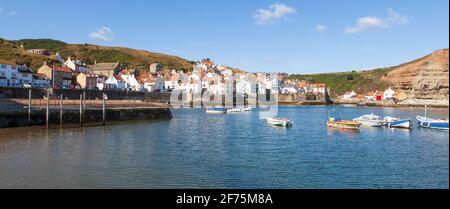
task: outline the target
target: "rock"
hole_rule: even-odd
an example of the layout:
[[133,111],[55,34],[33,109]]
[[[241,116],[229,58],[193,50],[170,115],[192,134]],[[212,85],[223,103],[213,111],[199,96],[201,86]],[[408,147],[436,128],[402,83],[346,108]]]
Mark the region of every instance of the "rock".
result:
[[449,49],[442,49],[420,59],[396,67],[383,77],[383,81],[388,82],[394,90],[400,90],[406,93],[410,99],[434,99],[436,100],[449,99]]

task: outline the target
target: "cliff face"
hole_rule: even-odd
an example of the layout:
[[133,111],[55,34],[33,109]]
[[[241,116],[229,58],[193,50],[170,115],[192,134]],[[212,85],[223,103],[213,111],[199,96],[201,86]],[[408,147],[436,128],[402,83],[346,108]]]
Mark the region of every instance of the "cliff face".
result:
[[409,98],[420,99],[449,99],[449,49],[443,49],[435,52],[430,55],[408,63],[398,66],[394,68],[381,79],[390,84],[393,89],[405,92]]

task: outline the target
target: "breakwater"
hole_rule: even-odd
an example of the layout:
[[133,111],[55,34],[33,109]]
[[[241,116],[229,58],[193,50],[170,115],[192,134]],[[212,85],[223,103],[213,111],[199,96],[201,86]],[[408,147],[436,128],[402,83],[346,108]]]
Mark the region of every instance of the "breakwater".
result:
[[[144,120],[169,119],[173,117],[169,108],[139,108],[133,109],[129,109],[106,109],[105,113],[106,124],[110,123],[123,121]],[[28,116],[28,110],[23,111],[7,112],[0,112],[0,128],[18,127],[33,126],[46,125],[46,110],[35,110],[31,111],[30,118]],[[85,109],[82,114],[82,123],[97,124],[102,124],[103,120],[103,113],[102,109]],[[67,110],[63,110],[62,123],[64,125],[80,124],[80,114],[79,110],[65,109]],[[61,124],[60,114],[60,110],[53,109],[49,111],[49,124]]]
[[[106,94],[109,100],[136,100],[166,103],[170,101],[170,93],[166,92],[141,92],[129,91],[107,90],[103,91],[99,90],[93,90],[71,89],[54,89],[51,93],[50,97],[58,97],[62,94],[65,99],[74,100],[78,100],[82,94],[86,100],[102,100],[104,92]],[[0,87],[0,98],[9,99],[28,99],[29,97],[30,89],[26,88],[20,88]],[[31,99],[40,99],[44,98],[47,94],[47,89],[31,89]]]

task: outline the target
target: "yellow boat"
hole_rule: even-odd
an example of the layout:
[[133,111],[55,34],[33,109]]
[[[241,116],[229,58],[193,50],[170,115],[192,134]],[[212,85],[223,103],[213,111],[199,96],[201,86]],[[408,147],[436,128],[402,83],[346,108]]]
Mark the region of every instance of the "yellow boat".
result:
[[345,120],[338,120],[334,118],[329,118],[328,123],[327,121],[327,126],[331,128],[345,129],[350,130],[358,130],[362,124],[358,122],[351,121]]

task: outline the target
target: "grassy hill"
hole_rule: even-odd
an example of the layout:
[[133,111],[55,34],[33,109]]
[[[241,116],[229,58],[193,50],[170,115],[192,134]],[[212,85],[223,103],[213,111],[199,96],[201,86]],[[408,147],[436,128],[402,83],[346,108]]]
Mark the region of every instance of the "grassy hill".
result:
[[366,71],[357,71],[334,73],[317,74],[301,75],[292,75],[288,78],[293,79],[299,79],[306,80],[313,83],[325,83],[327,87],[331,88],[331,96],[336,97],[343,94],[347,91],[355,90],[358,93],[365,93],[372,90],[379,89],[386,89],[389,85],[388,83],[383,81],[382,78],[393,68],[382,68],[374,70]]
[[[29,65],[34,69],[36,69],[42,65],[43,61],[50,61],[50,58],[32,54],[27,52],[26,49],[38,48],[47,49],[53,54],[59,51],[61,55],[66,58],[69,56],[72,58],[83,60],[86,64],[93,64],[95,61],[100,62],[120,62],[131,68],[137,68],[143,70],[148,69],[150,64],[157,62],[162,64],[166,70],[171,69],[190,71],[195,62],[175,56],[167,55],[159,53],[155,53],[146,51],[120,47],[108,47],[86,44],[68,44],[60,41],[48,39],[25,39],[13,41],[9,41],[1,39],[0,52],[0,61],[10,63],[25,64]],[[24,46],[24,48],[20,48],[20,44]]]
[[10,64],[16,64],[20,65],[27,64],[25,65],[30,66],[35,70],[42,65],[44,61],[51,62],[51,59],[47,57],[42,56],[29,53],[24,49],[14,43],[0,38],[0,62]]

